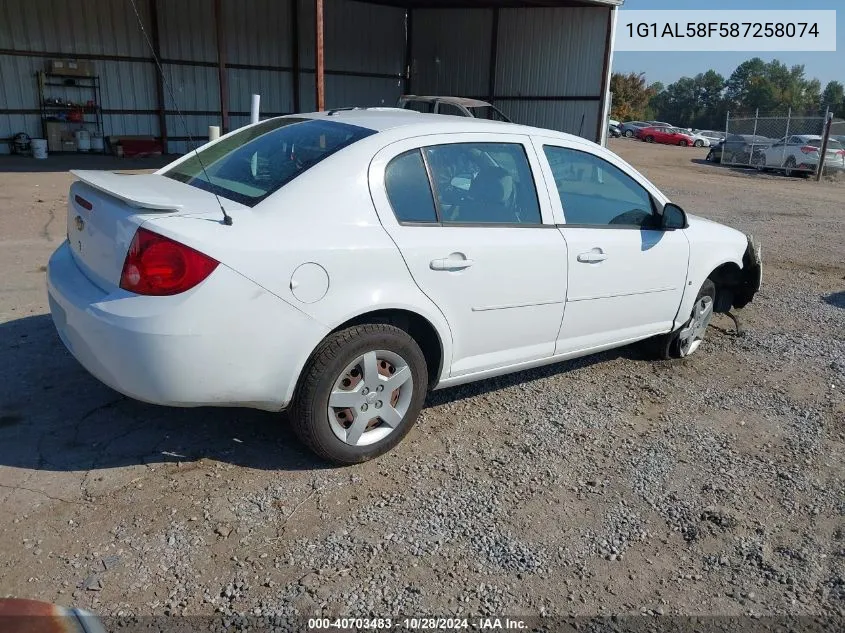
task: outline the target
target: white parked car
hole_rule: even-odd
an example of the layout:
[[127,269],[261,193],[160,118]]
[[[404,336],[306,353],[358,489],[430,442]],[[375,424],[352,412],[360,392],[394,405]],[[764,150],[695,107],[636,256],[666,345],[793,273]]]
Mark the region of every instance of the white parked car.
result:
[[410,112],[357,110],[274,118],[233,132],[151,174],[133,175],[78,170],[69,195],[67,238],[50,259],[47,279],[51,311],[58,333],[71,353],[99,380],[134,399],[171,406],[244,406],[288,413],[296,432],[317,454],[341,464],[368,460],[394,447],[413,425],[429,391],[581,356],[653,337],[662,357],[687,357],[699,348],[712,314],[745,306],[760,288],[760,254],[748,235],[685,213],[631,166],[603,147],[571,135],[510,124]]
[[687,132],[693,139],[693,147],[711,147],[711,140],[706,136],[701,133],[692,131],[691,130]]
[[[751,157],[751,163],[760,170],[767,169],[774,169],[783,170],[786,176],[790,176],[796,173],[815,173],[818,168],[823,138],[817,135],[793,135],[788,137],[784,137],[770,146],[759,150]],[[845,170],[845,147],[838,141],[834,139],[829,139],[826,154],[825,169]]]
[[726,135],[724,131],[721,132],[712,130],[694,130],[695,134],[704,138],[708,140],[709,144],[708,146],[716,145],[717,144],[725,139]]

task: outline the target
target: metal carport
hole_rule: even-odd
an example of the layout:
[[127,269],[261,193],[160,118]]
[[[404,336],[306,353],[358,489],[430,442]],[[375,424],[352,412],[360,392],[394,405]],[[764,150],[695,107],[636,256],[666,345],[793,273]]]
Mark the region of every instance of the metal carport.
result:
[[[0,7],[0,140],[22,131],[36,138],[43,133],[34,76],[52,58],[88,60],[95,64],[102,88],[101,110],[107,135],[145,134],[162,138],[169,152],[186,152],[189,138],[204,139],[209,124],[232,129],[248,122],[249,94],[261,93],[263,117],[316,109],[317,31],[324,33],[325,106],[392,105],[400,94],[410,92],[470,96],[490,100],[516,121],[558,129],[599,140],[605,123],[615,9],[623,0],[557,0],[453,2],[434,0],[325,0],[323,29],[317,29],[316,8],[324,0],[3,0]],[[147,38],[161,61],[165,79],[157,69]],[[0,143],[0,153],[10,150],[8,144]]]

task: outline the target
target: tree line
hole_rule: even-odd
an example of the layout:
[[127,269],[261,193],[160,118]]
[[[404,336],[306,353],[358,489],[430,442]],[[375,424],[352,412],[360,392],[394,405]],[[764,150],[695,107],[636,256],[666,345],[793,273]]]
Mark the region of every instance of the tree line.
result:
[[611,117],[620,121],[635,120],[657,120],[668,121],[680,126],[699,129],[724,128],[728,111],[732,116],[753,116],[757,110],[763,116],[786,116],[790,109],[794,115],[805,116],[822,115],[828,107],[836,115],[845,117],[845,87],[840,81],[831,81],[823,88],[817,79],[806,77],[803,64],[789,67],[777,60],[766,63],[758,57],[741,63],[727,79],[711,69],[694,77],[684,77],[666,87],[659,82],[649,84],[642,73],[613,73],[611,79],[613,98]]

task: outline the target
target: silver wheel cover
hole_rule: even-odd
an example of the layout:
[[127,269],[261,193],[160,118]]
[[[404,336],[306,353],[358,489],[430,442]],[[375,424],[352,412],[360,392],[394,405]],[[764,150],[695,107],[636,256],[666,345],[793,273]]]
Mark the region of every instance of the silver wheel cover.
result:
[[705,296],[698,299],[693,309],[691,317],[685,326],[679,331],[679,344],[681,357],[685,357],[694,353],[700,345],[705,335],[708,326],[712,317],[714,305],[713,298],[709,296]]
[[329,397],[327,413],[329,425],[338,439],[352,446],[367,446],[383,440],[399,426],[405,417],[412,401],[414,386],[411,368],[399,354],[385,350],[374,350],[361,355],[348,365],[335,380]]

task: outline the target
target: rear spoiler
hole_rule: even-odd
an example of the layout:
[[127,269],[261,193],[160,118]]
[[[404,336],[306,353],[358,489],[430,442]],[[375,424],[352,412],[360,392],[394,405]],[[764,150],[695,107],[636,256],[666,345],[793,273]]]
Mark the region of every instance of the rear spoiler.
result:
[[178,181],[156,174],[124,174],[108,171],[80,170],[70,170],[72,174],[86,184],[121,200],[131,207],[156,211],[171,212],[181,210],[184,205],[178,201],[180,192],[184,197],[184,185]]

